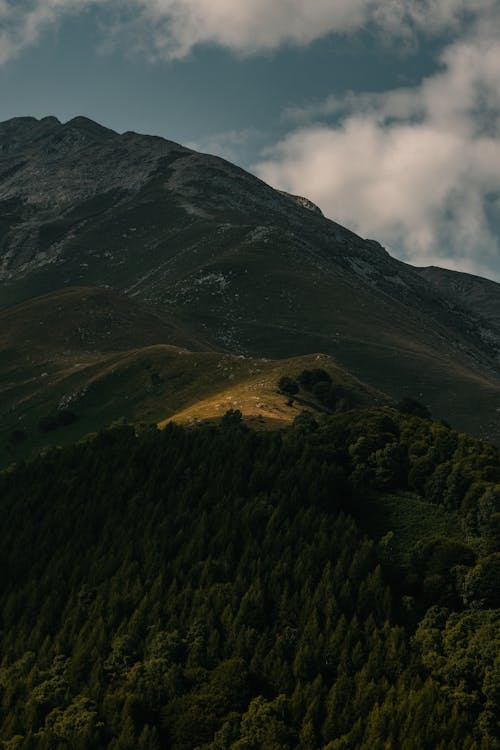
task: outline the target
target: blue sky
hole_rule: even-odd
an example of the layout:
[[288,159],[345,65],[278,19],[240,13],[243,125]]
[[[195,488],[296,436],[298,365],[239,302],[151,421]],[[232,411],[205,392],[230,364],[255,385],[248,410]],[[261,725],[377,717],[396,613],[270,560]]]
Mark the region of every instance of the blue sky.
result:
[[73,0],[0,0],[0,120],[27,114],[38,116],[54,114],[64,121],[81,113],[119,131],[132,130],[156,134],[223,156],[253,171],[272,185],[311,197],[330,217],[384,243],[392,254],[419,265],[441,265],[500,279],[500,46],[500,8],[496,0],[306,0]]

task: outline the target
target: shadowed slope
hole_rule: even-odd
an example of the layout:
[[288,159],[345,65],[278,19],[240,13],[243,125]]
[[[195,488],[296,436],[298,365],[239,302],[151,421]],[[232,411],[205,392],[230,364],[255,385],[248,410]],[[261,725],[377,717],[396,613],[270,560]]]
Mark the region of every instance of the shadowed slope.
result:
[[[24,118],[0,124],[0,211],[1,307],[69,286],[108,286],[156,309],[159,318],[169,320],[207,345],[199,347],[259,358],[286,358],[320,351],[330,355],[360,379],[398,399],[406,393],[428,403],[435,416],[490,439],[500,440],[495,410],[500,407],[498,286],[484,281],[482,315],[459,294],[449,295],[422,271],[395,260],[376,242],[363,239],[323,216],[309,201],[273,190],[257,178],[219,158],[198,153],[162,139],[128,133],[119,135],[79,117],[63,125],[54,118]],[[155,342],[178,342],[169,335]]]

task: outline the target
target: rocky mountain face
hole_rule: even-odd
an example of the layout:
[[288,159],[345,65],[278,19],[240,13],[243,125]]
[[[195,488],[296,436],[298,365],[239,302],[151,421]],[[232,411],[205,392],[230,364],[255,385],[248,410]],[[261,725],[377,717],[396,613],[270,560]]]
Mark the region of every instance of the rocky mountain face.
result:
[[434,287],[440,296],[446,299],[453,305],[467,311],[474,320],[481,338],[498,341],[498,336],[492,334],[500,334],[500,301],[499,286],[496,282],[470,274],[460,273],[437,267],[429,267],[417,269],[420,275]]
[[20,118],[0,123],[0,307],[9,308],[28,299],[70,287],[108,287],[183,327],[213,350],[254,357],[286,357],[324,351],[365,381],[394,397],[412,395],[427,403],[436,415],[489,438],[500,439],[495,410],[500,407],[500,285],[440,269],[417,269],[393,259],[375,240],[365,240],[327,218],[309,200],[274,190],[255,177],[219,158],[201,154],[162,139],[130,133],[119,135],[79,116],[64,125],[54,118]]

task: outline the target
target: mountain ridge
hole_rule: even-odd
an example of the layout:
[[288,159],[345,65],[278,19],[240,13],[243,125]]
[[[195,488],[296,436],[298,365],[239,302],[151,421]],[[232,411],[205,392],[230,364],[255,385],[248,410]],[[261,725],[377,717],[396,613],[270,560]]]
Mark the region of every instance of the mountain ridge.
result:
[[486,281],[469,305],[458,287],[470,277],[452,272],[446,290],[425,271],[393,259],[376,240],[365,240],[324,216],[305,198],[276,191],[256,177],[218,157],[201,154],[171,141],[129,132],[118,134],[80,116],[64,124],[51,117],[40,120],[23,118],[0,123],[0,309],[9,310],[15,304],[72,287],[109,289],[174,321],[212,351],[248,357],[288,358],[324,351],[359,379],[395,399],[411,394],[428,404],[436,416],[489,439],[500,440],[496,412],[500,401],[500,285]]

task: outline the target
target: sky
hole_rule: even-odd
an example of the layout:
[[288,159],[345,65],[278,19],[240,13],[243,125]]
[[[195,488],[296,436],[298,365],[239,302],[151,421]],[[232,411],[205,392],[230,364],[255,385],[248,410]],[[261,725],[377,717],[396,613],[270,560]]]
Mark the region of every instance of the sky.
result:
[[54,115],[63,121],[82,114],[118,131],[132,130],[158,135],[231,160],[278,188],[310,198],[331,218],[364,236],[379,240],[394,256],[419,266],[436,265],[500,279],[500,0],[138,0],[0,0],[0,120],[23,115]]

